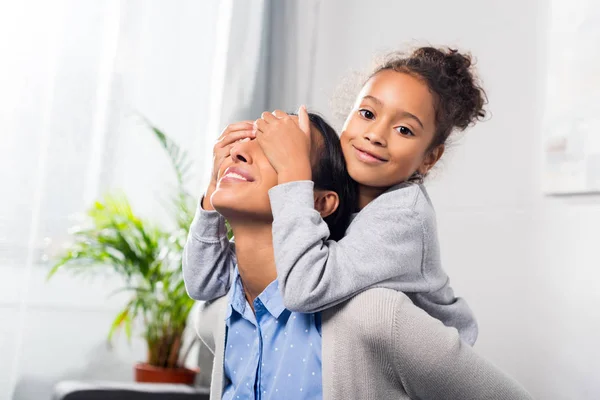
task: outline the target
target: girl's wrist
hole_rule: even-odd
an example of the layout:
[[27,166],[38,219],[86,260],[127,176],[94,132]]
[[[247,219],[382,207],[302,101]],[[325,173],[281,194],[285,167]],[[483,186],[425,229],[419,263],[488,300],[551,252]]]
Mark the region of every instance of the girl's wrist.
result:
[[279,172],[278,175],[278,184],[282,184],[290,182],[297,181],[312,180],[312,171],[309,161],[304,163],[292,164]]

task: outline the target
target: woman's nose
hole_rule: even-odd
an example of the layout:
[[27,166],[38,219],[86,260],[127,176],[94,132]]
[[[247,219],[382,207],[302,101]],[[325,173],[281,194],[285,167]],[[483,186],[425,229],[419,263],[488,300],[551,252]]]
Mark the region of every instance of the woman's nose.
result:
[[246,138],[232,145],[230,152],[232,158],[235,162],[252,163],[251,150],[250,152],[251,140]]

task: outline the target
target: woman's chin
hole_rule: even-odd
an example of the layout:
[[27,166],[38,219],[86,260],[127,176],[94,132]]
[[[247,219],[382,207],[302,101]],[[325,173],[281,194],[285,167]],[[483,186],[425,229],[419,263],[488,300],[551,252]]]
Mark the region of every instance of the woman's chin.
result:
[[269,201],[268,196],[258,199],[255,197],[247,198],[238,194],[223,190],[223,191],[216,190],[211,199],[212,204],[216,211],[229,220],[249,220],[264,221],[272,220],[272,214]]
[[242,211],[239,203],[238,203],[233,199],[224,198],[213,196],[212,200],[212,204],[216,211],[223,215],[227,217],[234,213]]

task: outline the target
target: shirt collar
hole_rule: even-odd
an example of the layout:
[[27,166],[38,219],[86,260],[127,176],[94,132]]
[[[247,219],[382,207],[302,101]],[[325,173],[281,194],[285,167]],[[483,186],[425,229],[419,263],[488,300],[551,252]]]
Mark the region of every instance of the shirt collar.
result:
[[242,284],[240,275],[236,266],[233,272],[232,284],[229,290],[228,297],[228,305],[225,320],[228,320],[231,316],[233,310],[237,311],[241,315],[243,315],[245,310],[246,305],[246,301]]
[[282,297],[278,287],[278,280],[276,279],[270,283],[258,297],[265,307],[270,314],[277,318],[285,311],[285,306],[284,306]]
[[[228,305],[225,317],[225,320],[228,320],[234,310],[243,316],[247,305],[241,277],[237,267],[237,265],[233,272],[232,286],[231,287],[228,294]],[[278,318],[285,310],[285,308],[281,294],[278,288],[278,280],[276,279],[268,285],[258,297],[257,297],[273,317]]]

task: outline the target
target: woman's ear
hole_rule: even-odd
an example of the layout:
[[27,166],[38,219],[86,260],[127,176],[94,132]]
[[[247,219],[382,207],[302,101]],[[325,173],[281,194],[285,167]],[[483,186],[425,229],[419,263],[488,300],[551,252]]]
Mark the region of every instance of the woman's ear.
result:
[[437,147],[427,154],[421,165],[418,169],[419,173],[424,176],[428,173],[439,160],[442,156],[445,150],[445,145],[442,144]]
[[324,218],[334,213],[337,209],[339,205],[339,197],[337,193],[333,191],[316,189],[314,192],[314,206],[315,210],[319,212],[322,218]]

